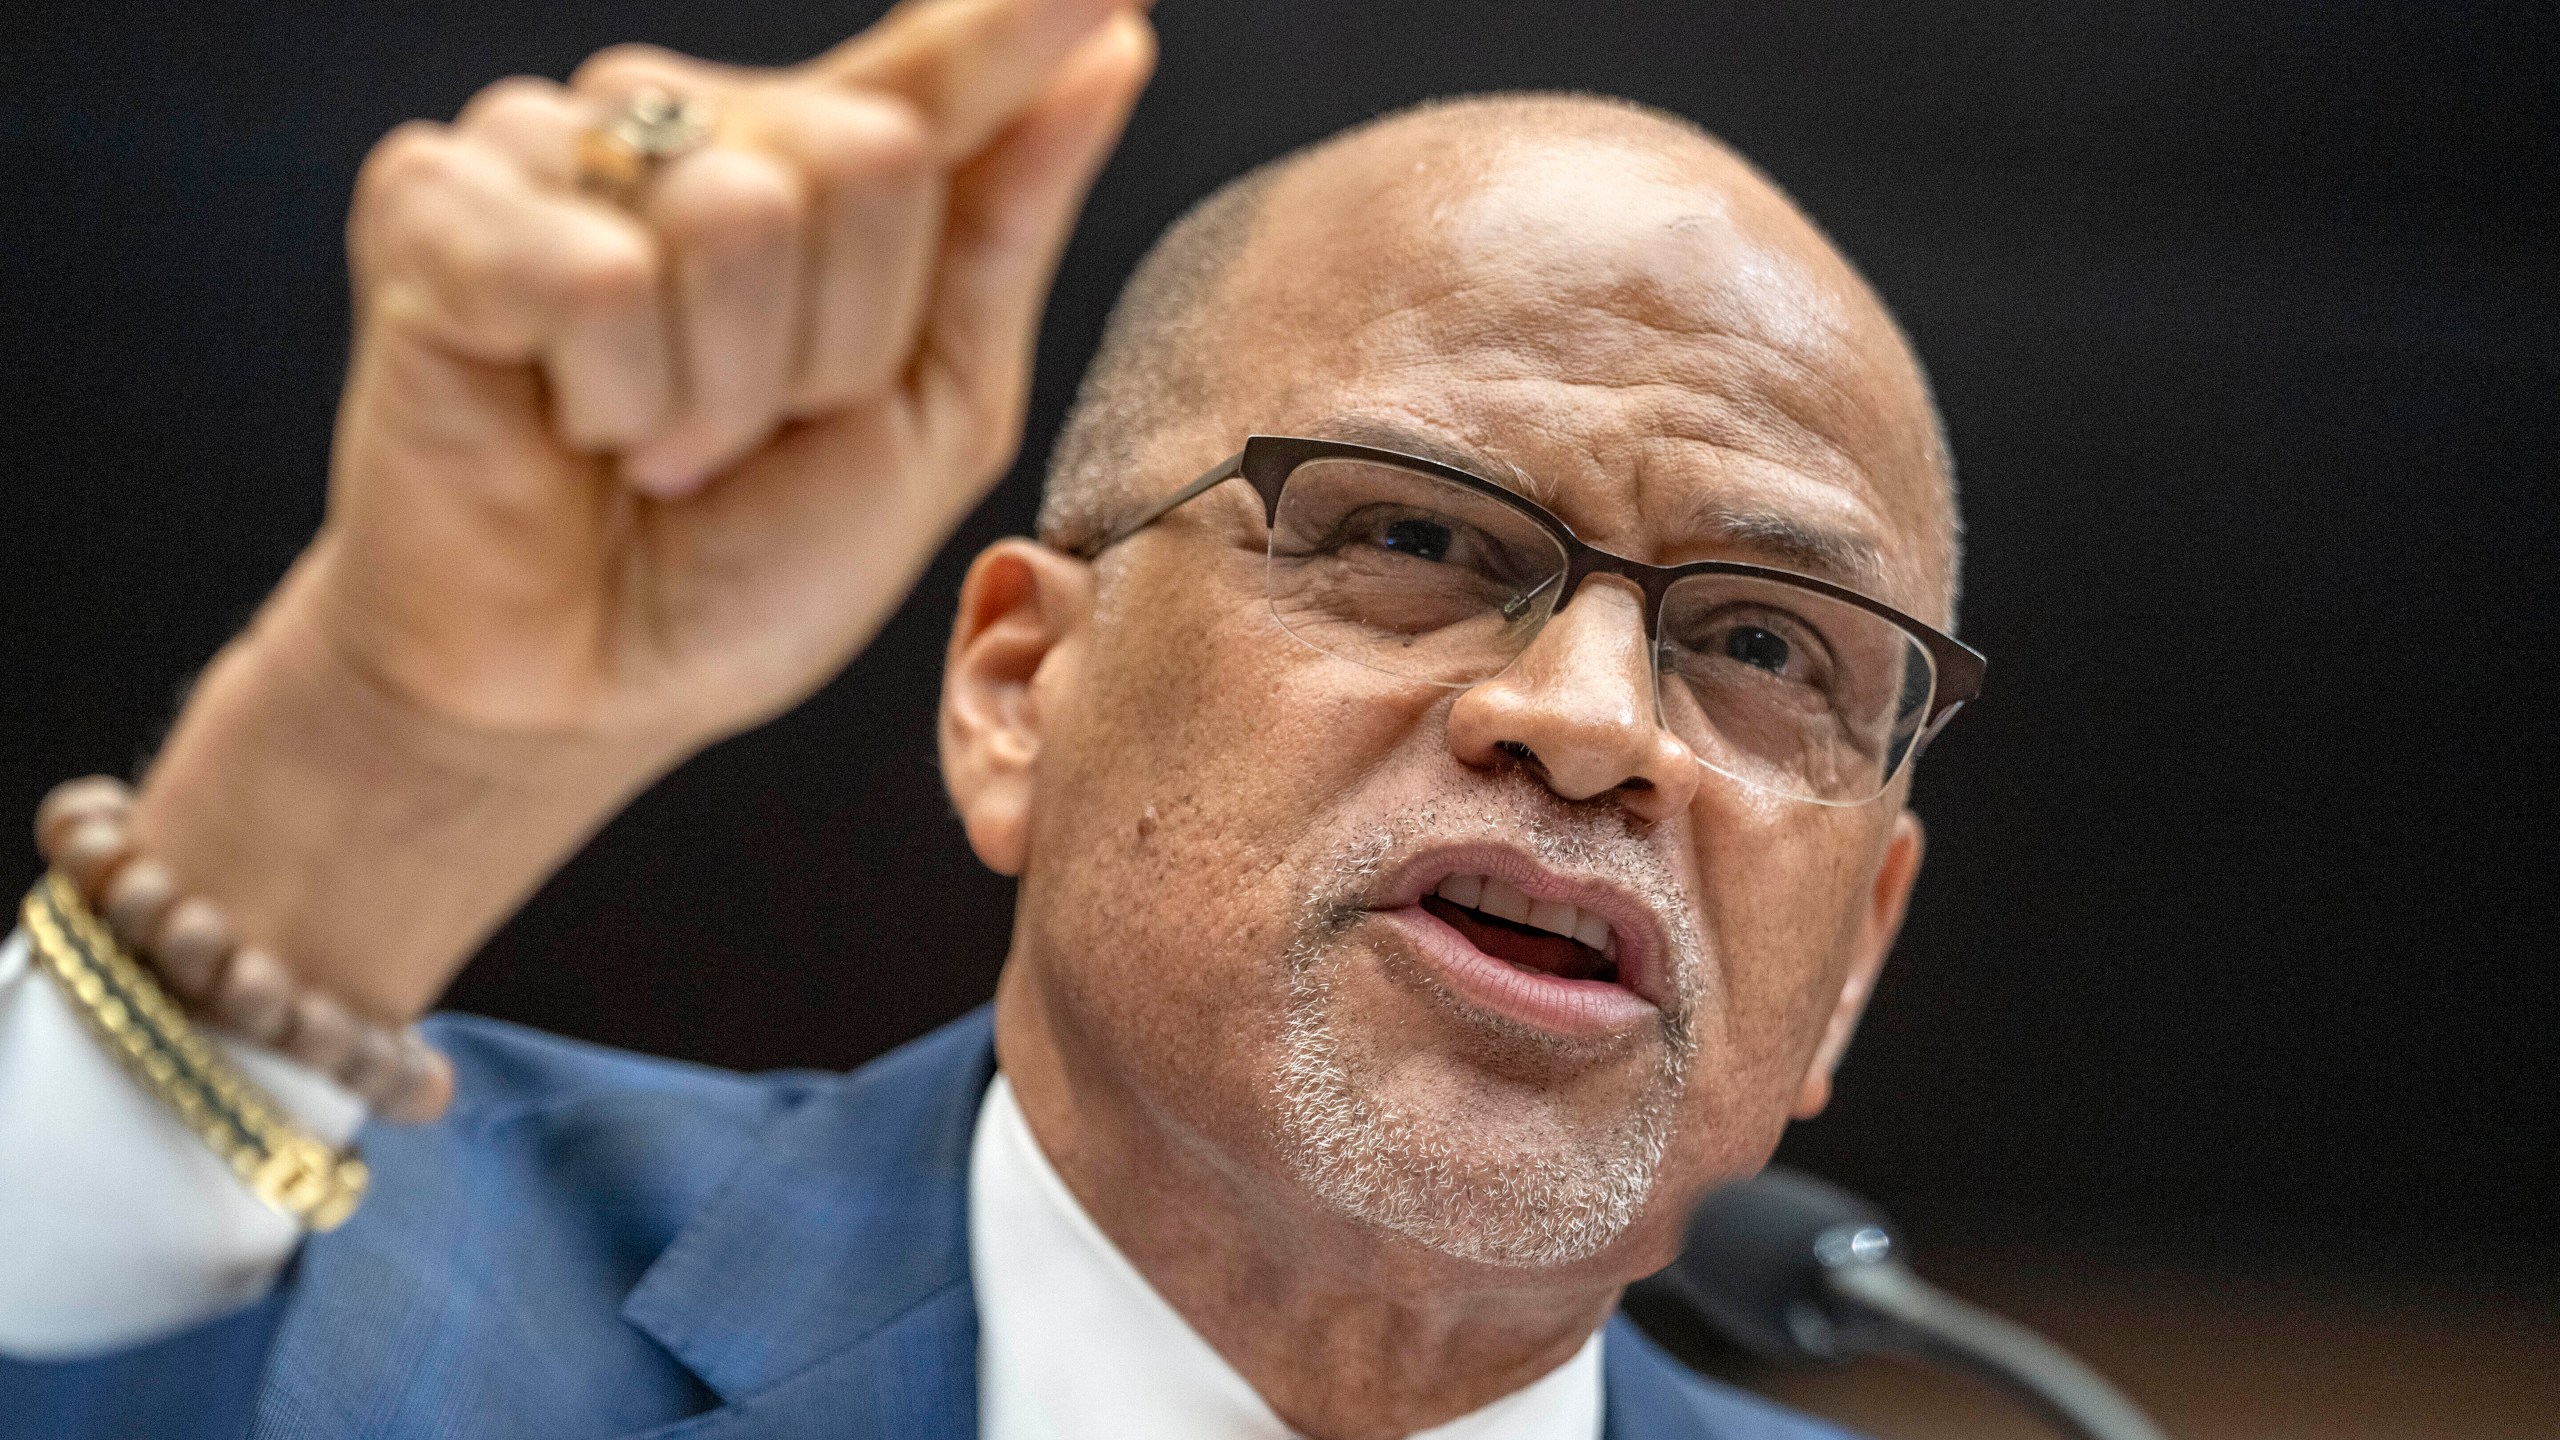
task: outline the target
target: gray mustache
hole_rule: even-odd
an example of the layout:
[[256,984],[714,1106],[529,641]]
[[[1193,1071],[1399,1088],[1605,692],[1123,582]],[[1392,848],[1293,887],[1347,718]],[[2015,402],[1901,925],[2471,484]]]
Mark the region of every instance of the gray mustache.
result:
[[1675,991],[1684,1001],[1693,999],[1704,975],[1705,954],[1694,898],[1658,839],[1636,834],[1615,811],[1570,810],[1553,801],[1522,803],[1522,797],[1489,795],[1481,798],[1439,797],[1404,814],[1357,831],[1320,865],[1310,898],[1310,918],[1335,935],[1355,923],[1375,895],[1379,878],[1416,854],[1446,845],[1500,843],[1515,846],[1553,869],[1609,880],[1635,893],[1661,919],[1670,942],[1669,963]]

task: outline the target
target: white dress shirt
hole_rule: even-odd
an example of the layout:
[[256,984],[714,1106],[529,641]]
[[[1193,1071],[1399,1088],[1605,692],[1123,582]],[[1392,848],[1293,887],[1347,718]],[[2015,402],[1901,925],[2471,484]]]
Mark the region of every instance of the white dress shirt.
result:
[[[24,932],[13,932],[0,950],[0,1237],[0,1353],[24,1359],[57,1359],[114,1349],[180,1331],[266,1294],[301,1238],[298,1225],[261,1204],[220,1159],[99,1047],[55,984],[32,965]],[[353,1134],[365,1114],[360,1101],[333,1081],[280,1055],[215,1034],[227,1053],[308,1127],[337,1144]]]
[[[1092,1221],[1047,1160],[1025,1122],[1006,1078],[999,1074],[982,1103],[973,1139],[969,1184],[969,1245],[980,1320],[981,1435],[987,1440],[1289,1440],[1293,1433],[1233,1367],[1193,1330]],[[1415,1440],[1596,1440],[1602,1431],[1600,1337],[1597,1331],[1569,1361],[1521,1390],[1430,1430]]]
[[[136,1344],[218,1316],[267,1292],[300,1241],[299,1228],[268,1209],[96,1044],[53,984],[32,969],[22,933],[0,946],[0,1237],[0,1353],[28,1360],[63,1358]],[[1287,1440],[1292,1434],[1248,1383],[1182,1319],[1092,1222],[1040,1151],[1002,1075],[989,1088],[975,1124],[968,1189],[970,1259],[981,1326],[979,1378],[983,1440]],[[1520,1390],[1416,1440],[1597,1440],[1601,1425],[1600,1336],[1596,1333],[1567,1363]],[[341,1142],[363,1121],[362,1103],[328,1078],[275,1053],[223,1038],[232,1058],[314,1130]]]

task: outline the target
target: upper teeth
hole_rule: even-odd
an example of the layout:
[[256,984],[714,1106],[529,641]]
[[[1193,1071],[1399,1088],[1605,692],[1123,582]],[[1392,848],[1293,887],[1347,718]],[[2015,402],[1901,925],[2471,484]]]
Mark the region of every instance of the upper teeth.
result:
[[1452,875],[1439,884],[1437,893],[1455,904],[1577,940],[1588,947],[1614,956],[1613,934],[1609,923],[1597,913],[1584,911],[1571,904],[1530,897],[1516,887],[1498,878],[1478,875]]

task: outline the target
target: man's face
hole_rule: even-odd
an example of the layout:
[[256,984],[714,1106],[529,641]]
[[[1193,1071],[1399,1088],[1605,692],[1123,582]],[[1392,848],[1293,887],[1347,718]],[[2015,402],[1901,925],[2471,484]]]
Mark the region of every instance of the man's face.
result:
[[[1901,788],[1859,809],[1786,800],[1710,771],[1657,726],[1638,598],[1622,582],[1591,580],[1502,676],[1459,692],[1366,669],[1291,639],[1266,604],[1260,504],[1240,482],[1206,494],[1101,560],[1089,646],[1064,692],[1046,697],[1017,946],[1079,1085],[1107,1085],[1283,1203],[1449,1262],[1642,1273],[1668,1257],[1681,1216],[1702,1187],[1762,1162],[1792,1109],[1861,947],[1880,948],[1879,874],[1898,833]],[[1595,545],[1655,564],[1726,557],[1818,570],[1789,533],[1826,534],[1873,573],[1835,575],[1917,614],[1944,614],[1943,491],[1928,458],[1926,406],[1888,325],[1843,266],[1779,205],[1711,164],[1602,140],[1480,146],[1366,140],[1279,186],[1225,296],[1216,405],[1171,427],[1152,455],[1151,492],[1168,492],[1253,432],[1346,438],[1432,454],[1534,494]],[[1524,926],[1488,919],[1477,876],[1545,904]]]

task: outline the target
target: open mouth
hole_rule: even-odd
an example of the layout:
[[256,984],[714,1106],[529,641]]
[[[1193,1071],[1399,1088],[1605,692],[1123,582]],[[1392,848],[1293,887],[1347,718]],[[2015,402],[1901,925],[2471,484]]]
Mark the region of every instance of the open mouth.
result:
[[1642,896],[1605,879],[1555,870],[1507,845],[1477,844],[1440,847],[1418,854],[1382,885],[1374,913],[1401,931],[1435,980],[1440,998],[1576,1043],[1619,1044],[1661,1020],[1669,1002],[1663,963],[1665,940]]
[[1452,875],[1419,901],[1420,907],[1458,932],[1481,952],[1523,971],[1565,979],[1622,984],[1616,957],[1616,943],[1609,923],[1598,915],[1566,903],[1535,899],[1499,878],[1479,875]]

